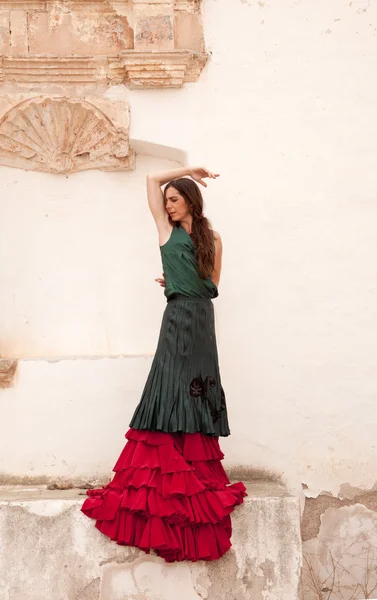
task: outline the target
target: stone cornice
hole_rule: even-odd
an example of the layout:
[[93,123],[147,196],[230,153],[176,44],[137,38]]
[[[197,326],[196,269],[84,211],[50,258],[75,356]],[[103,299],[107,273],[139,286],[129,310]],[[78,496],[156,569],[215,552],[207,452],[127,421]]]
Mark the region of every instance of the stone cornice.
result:
[[122,51],[117,57],[87,56],[78,56],[64,57],[53,55],[36,55],[6,56],[0,57],[0,82],[35,83],[52,82],[59,83],[88,83],[95,82],[124,83],[132,88],[174,88],[181,87],[186,82],[196,81],[208,59],[208,55],[187,50],[176,50],[164,52],[155,51],[143,52],[132,50]]
[[[114,12],[114,8],[121,6],[125,6],[132,4],[132,0],[61,0],[57,3],[56,0],[0,0],[0,10],[45,10],[51,7],[61,12],[75,10],[73,11],[104,12]],[[191,0],[188,0],[188,4],[191,4]]]
[[201,54],[183,50],[178,50],[166,52],[139,52],[131,50],[120,53],[120,61],[125,73],[125,82],[129,84],[131,88],[144,88],[151,87],[162,88],[167,87],[174,88],[181,87],[186,82],[196,81],[207,61],[208,57],[205,53]]

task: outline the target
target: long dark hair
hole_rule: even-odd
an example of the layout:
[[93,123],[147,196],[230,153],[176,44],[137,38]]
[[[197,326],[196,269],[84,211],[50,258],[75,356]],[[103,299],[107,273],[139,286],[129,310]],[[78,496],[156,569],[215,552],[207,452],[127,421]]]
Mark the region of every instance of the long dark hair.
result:
[[185,200],[188,205],[190,213],[193,219],[191,237],[195,247],[199,274],[202,279],[206,279],[211,276],[214,268],[215,256],[214,235],[209,221],[203,214],[203,197],[198,185],[192,179],[184,178],[171,181],[167,184],[164,190],[164,198],[166,203],[166,191],[170,188],[176,189]]

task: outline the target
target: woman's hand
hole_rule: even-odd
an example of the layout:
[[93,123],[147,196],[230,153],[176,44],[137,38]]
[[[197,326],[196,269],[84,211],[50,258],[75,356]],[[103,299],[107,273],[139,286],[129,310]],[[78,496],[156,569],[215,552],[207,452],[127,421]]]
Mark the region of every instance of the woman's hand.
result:
[[155,280],[160,286],[164,288],[166,285],[166,283],[164,274],[163,273],[162,278],[156,278]]
[[205,178],[210,178],[215,179],[220,176],[217,174],[213,173],[207,169],[200,167],[189,168],[189,174],[192,179],[205,187],[207,187],[207,185],[205,181],[202,180]]

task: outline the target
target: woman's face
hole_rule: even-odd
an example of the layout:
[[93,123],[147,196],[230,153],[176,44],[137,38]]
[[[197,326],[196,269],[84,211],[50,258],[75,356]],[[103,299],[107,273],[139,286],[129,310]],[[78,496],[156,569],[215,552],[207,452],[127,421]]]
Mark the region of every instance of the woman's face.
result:
[[169,187],[165,194],[166,204],[166,209],[172,221],[176,222],[184,220],[190,213],[189,211],[189,207],[184,197],[173,187]]

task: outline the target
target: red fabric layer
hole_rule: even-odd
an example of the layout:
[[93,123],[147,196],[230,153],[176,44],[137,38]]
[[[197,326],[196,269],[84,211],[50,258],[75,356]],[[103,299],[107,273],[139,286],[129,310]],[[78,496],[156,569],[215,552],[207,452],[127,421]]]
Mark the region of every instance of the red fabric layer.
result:
[[153,550],[168,562],[186,560],[194,561],[219,559],[231,546],[231,525],[230,514],[236,505],[241,504],[246,493],[243,483],[229,485],[229,480],[220,462],[223,457],[217,438],[197,434],[171,434],[130,429],[126,434],[127,442],[114,468],[115,474],[113,480],[103,488],[89,491],[82,508],[84,514],[97,520],[96,527],[103,533],[119,544],[138,547],[146,552]]

